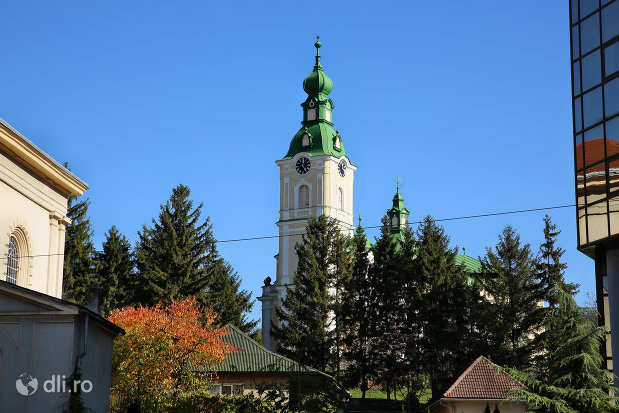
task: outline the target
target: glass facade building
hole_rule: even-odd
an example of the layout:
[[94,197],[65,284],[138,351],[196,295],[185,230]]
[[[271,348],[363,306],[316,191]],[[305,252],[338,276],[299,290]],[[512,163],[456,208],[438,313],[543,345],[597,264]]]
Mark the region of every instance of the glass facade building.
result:
[[[602,315],[601,321],[612,329],[612,315],[619,311],[619,0],[570,0],[570,22],[574,153],[578,238],[579,249],[596,260],[596,276],[598,309]],[[604,352],[608,362],[608,367],[612,370],[611,346],[608,342]],[[613,309],[613,296],[616,296],[616,303]],[[615,319],[619,322],[619,314]]]

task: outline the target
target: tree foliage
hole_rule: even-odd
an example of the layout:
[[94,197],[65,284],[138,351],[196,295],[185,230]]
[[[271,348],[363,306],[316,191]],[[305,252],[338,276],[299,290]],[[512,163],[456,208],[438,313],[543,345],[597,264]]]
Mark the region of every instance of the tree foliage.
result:
[[528,374],[515,369],[508,370],[513,377],[525,385],[524,389],[515,390],[513,396],[531,403],[530,411],[549,413],[603,413],[619,411],[615,404],[615,398],[609,395],[612,387],[609,383],[610,375],[607,371],[600,368],[603,360],[598,350],[605,337],[605,328],[596,326],[586,318],[570,294],[557,287],[550,291],[549,301],[554,300],[557,304],[547,316],[557,321],[548,323],[558,329],[557,336],[561,338],[560,344],[556,350],[552,352],[546,362],[548,375],[541,379],[537,379]]
[[219,313],[219,323],[232,322],[245,332],[251,332],[258,322],[247,320],[247,314],[252,308],[251,294],[240,289],[240,282],[235,271],[218,253],[209,218],[201,220],[203,203],[194,208],[194,204],[190,197],[190,189],[182,184],[173,189],[171,197],[161,209],[158,220],[153,219],[151,227],[143,227],[136,247],[137,267],[139,275],[139,288],[135,303],[153,305],[160,301],[167,303],[192,295],[204,306],[212,302]]
[[343,324],[340,321],[341,300],[337,296],[350,274],[350,261],[347,249],[348,239],[342,232],[336,221],[325,216],[309,220],[306,233],[302,237],[302,241],[294,247],[298,257],[298,266],[294,279],[294,286],[287,286],[286,295],[281,307],[275,310],[281,325],[271,325],[272,335],[278,344],[278,351],[295,360],[324,372],[329,369],[337,370],[339,366]]
[[96,253],[97,271],[97,279],[99,286],[99,304],[100,312],[104,315],[108,314],[112,309],[120,308],[132,304],[137,287],[135,277],[135,266],[130,243],[126,236],[121,233],[116,226],[112,226],[109,231],[105,234],[105,240],[102,246],[102,251]]
[[353,261],[351,276],[344,292],[344,304],[342,320],[344,324],[344,329],[347,333],[344,340],[345,348],[344,358],[347,366],[346,371],[346,377],[349,385],[355,386],[359,385],[362,391],[362,398],[364,398],[368,387],[368,380],[371,375],[369,355],[369,341],[372,335],[368,324],[371,314],[370,302],[372,298],[373,289],[368,278],[368,272],[370,265],[370,258],[368,245],[369,241],[360,222],[351,241]]
[[535,268],[535,261],[528,244],[521,245],[520,237],[511,226],[507,226],[499,236],[499,240],[494,249],[486,248],[486,255],[482,260],[483,273],[481,278],[483,283],[481,287],[487,300],[487,310],[484,322],[487,333],[489,354],[493,361],[501,365],[523,369],[530,368],[535,354],[541,351],[539,341],[536,337],[542,328],[544,315],[544,287]]
[[112,397],[127,400],[135,400],[139,398],[145,407],[164,408],[174,401],[180,395],[203,394],[210,390],[211,375],[216,365],[221,363],[234,348],[220,339],[228,332],[223,328],[213,327],[217,315],[209,308],[201,308],[195,297],[188,297],[178,301],[174,300],[168,305],[159,303],[152,307],[129,307],[113,311],[108,320],[122,327],[127,333],[115,339],[114,345],[112,371]]
[[93,233],[88,212],[89,203],[88,199],[80,200],[75,196],[68,197],[68,205],[67,216],[72,222],[66,226],[64,257],[63,284],[63,298],[81,305],[86,306],[87,302],[87,290],[90,285],[96,284],[96,277],[95,275],[96,267],[94,259],[95,250],[92,240]]
[[418,302],[417,306],[413,305],[412,312],[417,307],[417,316],[421,322],[418,339],[420,343],[423,370],[429,379],[433,398],[437,398],[453,380],[455,375],[464,369],[471,358],[478,356],[478,354],[467,354],[467,343],[470,339],[470,310],[472,299],[478,292],[472,291],[467,282],[467,275],[462,268],[456,264],[456,249],[450,248],[450,240],[442,227],[437,225],[431,217],[427,216],[420,225],[417,234],[419,248],[416,252],[417,281],[408,302]]

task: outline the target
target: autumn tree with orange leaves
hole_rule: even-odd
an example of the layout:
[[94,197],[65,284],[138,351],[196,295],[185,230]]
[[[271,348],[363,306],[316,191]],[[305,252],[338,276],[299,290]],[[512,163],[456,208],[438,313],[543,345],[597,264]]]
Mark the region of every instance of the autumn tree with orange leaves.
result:
[[234,348],[229,344],[222,341],[221,337],[227,333],[226,329],[212,325],[217,315],[210,309],[201,307],[194,297],[188,297],[181,301],[174,301],[166,307],[160,303],[152,307],[129,307],[113,311],[108,320],[122,327],[127,333],[116,338],[114,344],[112,374],[112,400],[124,405],[139,399],[145,411],[152,409],[156,410],[172,405],[177,398],[207,392],[211,385],[215,366],[221,363]]

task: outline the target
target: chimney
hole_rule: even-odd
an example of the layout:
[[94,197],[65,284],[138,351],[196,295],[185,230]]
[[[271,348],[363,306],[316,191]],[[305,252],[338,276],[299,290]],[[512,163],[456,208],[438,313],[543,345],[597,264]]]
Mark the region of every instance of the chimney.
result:
[[99,312],[99,299],[98,295],[99,291],[99,287],[96,285],[92,284],[87,287],[87,308],[92,311],[98,314]]

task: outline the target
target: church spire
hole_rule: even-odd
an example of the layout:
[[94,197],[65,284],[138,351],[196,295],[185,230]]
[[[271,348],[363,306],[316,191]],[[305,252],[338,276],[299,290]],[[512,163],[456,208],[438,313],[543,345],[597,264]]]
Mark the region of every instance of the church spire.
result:
[[333,81],[324,73],[321,61],[320,49],[322,44],[318,35],[314,45],[316,49],[315,64],[312,72],[303,80],[303,89],[307,93],[307,97],[301,105],[303,111],[302,126],[292,139],[289,149],[284,159],[291,158],[300,152],[307,152],[310,156],[327,154],[340,158],[346,155],[341,135],[333,127],[332,113],[334,109],[333,101],[328,96],[333,89]]
[[320,63],[320,59],[319,50],[322,45],[319,40],[321,36],[317,36],[317,40],[315,44],[314,45],[316,48],[316,62],[314,68],[315,72],[317,70],[322,70],[322,67]]
[[408,224],[408,217],[410,212],[404,205],[404,201],[403,197],[399,191],[399,181],[396,185],[396,193],[393,198],[392,203],[392,208],[387,211],[387,215],[388,215],[391,234],[401,235],[403,230]]

